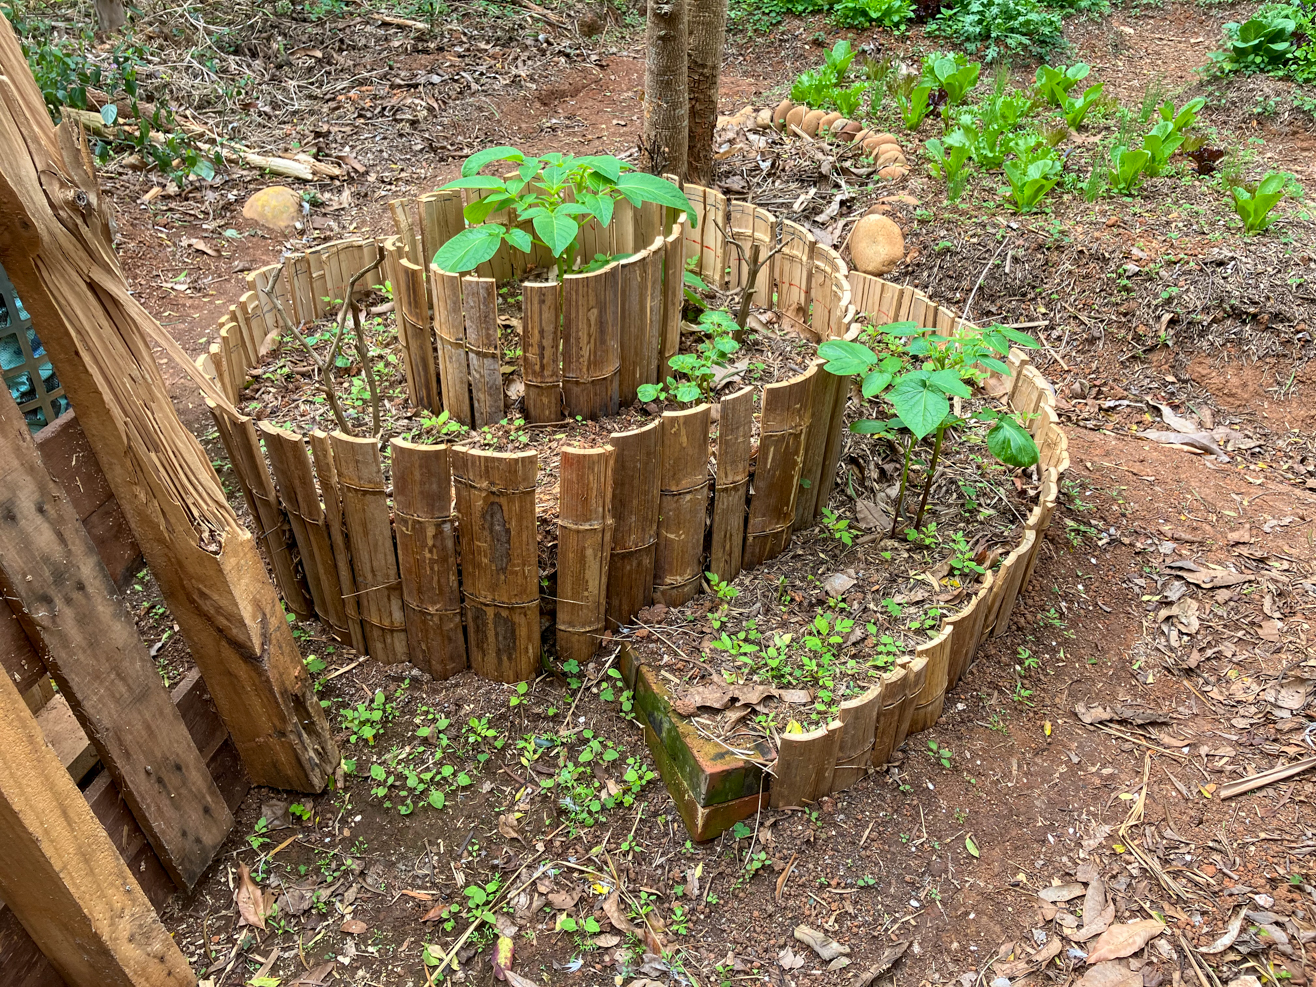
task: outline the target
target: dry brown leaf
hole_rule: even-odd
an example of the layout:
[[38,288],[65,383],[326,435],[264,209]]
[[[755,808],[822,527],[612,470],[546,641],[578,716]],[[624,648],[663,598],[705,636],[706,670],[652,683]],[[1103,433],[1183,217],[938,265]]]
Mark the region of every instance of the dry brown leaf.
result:
[[1095,943],[1087,958],[1087,964],[1091,965],[1132,955],[1165,929],[1165,924],[1153,918],[1111,926]]
[[362,921],[355,919],[347,919],[341,925],[339,931],[351,935],[358,935],[368,931],[368,926]]
[[1240,906],[1228,925],[1224,934],[1208,946],[1196,949],[1200,953],[1213,954],[1222,952],[1230,947],[1240,933],[1246,910],[1246,906]]
[[841,944],[825,934],[806,925],[801,924],[794,927],[793,934],[796,939],[812,948],[823,961],[831,961],[840,956],[849,955],[851,951],[849,947]]
[[1082,884],[1072,883],[1070,884],[1058,885],[1044,888],[1038,892],[1038,897],[1045,901],[1053,903],[1066,902],[1084,894],[1085,890]]
[[497,826],[498,832],[506,839],[514,839],[524,843],[526,842],[515,826],[515,815],[510,813],[499,816]]
[[549,903],[555,910],[564,911],[573,908],[582,895],[582,892],[576,891],[565,891],[551,893],[546,896]]
[[422,917],[421,921],[424,922],[436,921],[447,916],[449,911],[452,906],[447,904],[440,904],[434,906]]
[[1115,915],[1115,909],[1113,904],[1108,904],[1103,908],[1098,916],[1089,920],[1086,908],[1084,915],[1086,924],[1081,928],[1073,932],[1067,934],[1070,939],[1076,942],[1085,942],[1092,938],[1105,932],[1109,927]]
[[261,891],[252,879],[248,866],[244,863],[239,863],[239,884],[234,894],[234,900],[242,920],[246,923],[262,931],[266,931],[265,918],[269,907],[265,902]]
[[872,966],[856,977],[850,987],[869,987],[879,977],[891,969],[908,948],[910,941],[904,941],[886,950],[877,963]]
[[620,901],[619,893],[614,891],[604,899],[602,906],[603,912],[617,931],[632,935],[637,932],[636,927],[630,922]]
[[1142,975],[1130,970],[1127,962],[1115,961],[1105,961],[1089,967],[1076,987],[1142,987]]

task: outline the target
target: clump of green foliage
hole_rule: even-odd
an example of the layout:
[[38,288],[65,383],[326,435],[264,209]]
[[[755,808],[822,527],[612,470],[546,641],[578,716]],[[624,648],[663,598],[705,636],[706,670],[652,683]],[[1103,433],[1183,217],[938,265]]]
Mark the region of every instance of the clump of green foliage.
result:
[[903,31],[914,15],[912,0],[838,0],[832,11],[832,20],[840,27],[862,28],[883,27],[898,33]]
[[1244,224],[1245,232],[1249,234],[1261,232],[1274,222],[1273,209],[1285,196],[1289,188],[1289,175],[1281,173],[1268,173],[1260,182],[1253,186],[1237,185],[1231,191],[1235,211]]
[[[148,115],[139,101],[147,95],[139,87],[139,74],[150,52],[127,32],[108,53],[108,66],[98,62],[93,54],[96,38],[89,27],[75,35],[59,33],[50,21],[29,16],[20,9],[6,8],[23,52],[53,121],[59,123],[65,107],[84,111],[94,108],[88,91],[97,88],[112,99],[98,110],[106,129],[94,146],[97,159],[104,162],[113,150],[134,151],[180,184],[190,175],[209,181],[223,162],[222,150],[202,151],[191,140],[179,133],[174,113],[165,101],[158,99]],[[120,116],[118,103],[127,103],[128,112]]]
[[1213,66],[1220,73],[1264,73],[1289,77],[1301,82],[1316,83],[1316,10],[1298,0],[1287,3],[1271,3],[1261,6],[1251,18],[1241,23],[1233,22],[1224,25],[1224,47],[1211,55]]
[[992,62],[1008,53],[1034,57],[1043,57],[1064,45],[1061,14],[1045,8],[1036,0],[956,0],[928,24],[928,34],[952,39]]
[[[502,146],[479,151],[464,161],[460,177],[442,188],[479,190],[485,194],[466,205],[463,215],[470,226],[447,241],[437,252],[433,261],[443,270],[458,273],[470,271],[492,258],[503,241],[527,254],[539,243],[554,259],[559,281],[578,263],[580,229],[592,219],[605,228],[611,223],[617,199],[626,198],[634,207],[649,201],[686,212],[692,225],[696,218],[681,188],[657,176],[638,171],[614,156],[600,155],[578,157],[556,153],[530,158],[514,147]],[[510,176],[500,177],[478,174],[483,167],[501,161],[517,166]],[[506,224],[488,221],[491,214],[507,210],[511,217]]]
[[1004,359],[1012,342],[1034,349],[1038,344],[1031,336],[1001,324],[983,330],[963,329],[948,337],[932,333],[913,322],[901,322],[875,328],[872,334],[883,341],[884,354],[880,356],[863,343],[850,340],[827,340],[819,346],[819,356],[828,361],[823,369],[838,376],[860,376],[862,396],[871,400],[881,396],[895,414],[889,419],[862,419],[851,426],[852,432],[896,438],[897,433],[905,433],[902,474],[893,517],[892,538],[898,529],[914,445],[933,435],[934,445],[913,530],[920,529],[946,434],[972,420],[992,425],[986,436],[986,448],[999,462],[1019,468],[1035,465],[1040,454],[1029,432],[1014,415],[986,406],[966,420],[952,413],[951,397],[972,398],[971,387],[992,372],[1011,373]]
[[734,335],[741,330],[729,314],[722,310],[707,309],[701,314],[696,328],[704,337],[693,352],[673,355],[668,361],[670,368],[685,379],[668,377],[665,383],[638,385],[637,395],[642,402],[661,401],[669,398],[684,404],[711,399],[718,369],[725,366],[728,358],[741,348]]

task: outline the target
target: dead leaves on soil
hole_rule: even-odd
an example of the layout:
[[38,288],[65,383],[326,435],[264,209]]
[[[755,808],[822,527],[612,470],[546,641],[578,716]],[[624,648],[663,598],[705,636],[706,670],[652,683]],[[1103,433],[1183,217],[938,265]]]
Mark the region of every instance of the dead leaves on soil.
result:
[[1106,961],[1127,957],[1138,951],[1166,928],[1165,924],[1155,919],[1146,919],[1112,926],[1097,939],[1087,957],[1087,964],[1093,965]]
[[239,882],[234,894],[234,900],[242,922],[262,931],[266,930],[265,919],[269,913],[272,902],[267,902],[262,892],[252,879],[249,867],[244,863],[239,863]]

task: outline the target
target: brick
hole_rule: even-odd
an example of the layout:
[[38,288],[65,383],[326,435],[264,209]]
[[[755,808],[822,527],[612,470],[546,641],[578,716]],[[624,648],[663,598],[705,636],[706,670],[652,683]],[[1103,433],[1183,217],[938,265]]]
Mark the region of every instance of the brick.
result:
[[700,805],[689,789],[653,730],[646,724],[644,728],[645,737],[656,764],[691,838],[698,843],[713,839],[739,821],[746,819],[768,805],[767,791],[708,806]]

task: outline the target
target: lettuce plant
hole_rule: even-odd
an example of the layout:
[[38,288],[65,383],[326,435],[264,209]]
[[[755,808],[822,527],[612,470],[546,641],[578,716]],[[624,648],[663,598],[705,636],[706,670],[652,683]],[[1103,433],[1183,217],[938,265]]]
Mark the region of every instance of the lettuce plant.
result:
[[1059,108],[1063,107],[1069,91],[1090,73],[1091,69],[1090,65],[1080,62],[1068,67],[1054,67],[1047,65],[1040,66],[1035,75],[1035,79],[1039,93],[1049,104]]
[[[595,218],[604,228],[610,224],[617,199],[624,198],[636,207],[647,201],[685,211],[693,227],[695,215],[681,188],[659,177],[635,170],[615,157],[604,155],[577,157],[555,153],[530,158],[514,147],[502,146],[479,151],[463,162],[460,179],[444,184],[443,189],[478,189],[488,193],[464,207],[464,217],[470,225],[440,247],[432,260],[443,270],[455,273],[470,271],[492,258],[503,241],[528,254],[538,242],[554,257],[559,283],[574,263],[581,225]],[[479,170],[490,163],[506,161],[518,166],[510,178],[480,175]],[[507,225],[487,221],[491,213],[509,209],[515,220]],[[523,227],[528,223],[533,233]]]
[[1096,83],[1085,90],[1080,98],[1066,97],[1062,108],[1066,121],[1071,128],[1077,129],[1086,117],[1090,109],[1100,100],[1104,87],[1104,83]]
[[1299,45],[1294,36],[1297,26],[1296,20],[1279,5],[1272,5],[1258,11],[1256,16],[1243,23],[1229,23],[1224,25],[1225,49],[1211,54],[1212,61],[1220,72],[1269,72],[1282,67],[1297,51]]
[[[891,435],[896,427],[908,432],[898,498],[893,515],[892,537],[898,528],[913,446],[933,434],[934,446],[914,527],[920,528],[947,431],[966,421],[952,414],[951,397],[971,398],[971,386],[991,372],[1011,373],[1004,359],[1012,342],[1035,349],[1038,344],[1031,336],[1000,324],[981,330],[963,330],[945,338],[908,321],[874,328],[873,334],[886,337],[887,348],[900,350],[879,357],[870,347],[856,341],[829,340],[819,345],[819,356],[827,361],[823,369],[838,376],[861,376],[861,392],[867,400],[881,396],[895,413],[890,420],[865,419],[851,425],[852,433]],[[1038,448],[1027,430],[1013,414],[986,407],[972,418],[993,424],[986,437],[987,448],[998,461],[1021,469],[1038,462]]]
[[936,138],[927,141],[924,148],[925,153],[929,160],[928,171],[933,177],[942,178],[947,182],[947,196],[953,201],[959,197],[967,180],[967,173],[965,166],[970,157],[970,147],[963,131],[958,128],[947,135],[944,141]]
[[1145,170],[1150,176],[1159,176],[1168,164],[1169,159],[1184,141],[1184,135],[1175,133],[1172,122],[1161,120],[1144,138],[1142,147],[1149,155]]
[[1110,185],[1119,192],[1130,196],[1145,179],[1144,171],[1150,159],[1150,152],[1144,149],[1132,149],[1120,146],[1112,150],[1110,158],[1111,166],[1108,173]]
[[907,76],[892,87],[892,93],[906,129],[912,131],[917,129],[932,108],[931,98],[934,88],[932,83],[919,81],[915,76]]
[[1231,190],[1235,211],[1243,222],[1246,233],[1251,234],[1260,232],[1270,226],[1274,221],[1272,210],[1284,197],[1288,189],[1288,176],[1281,173],[1268,173],[1257,185],[1251,188],[1236,186]]
[[969,92],[978,84],[981,66],[979,62],[968,62],[964,56],[939,55],[929,58],[925,66],[925,74],[935,81],[946,93],[949,105],[957,105],[963,102]]
[[1001,193],[1011,195],[1015,210],[1022,213],[1034,210],[1043,197],[1060,181],[1063,166],[1053,150],[1043,143],[1038,146],[1026,141],[1018,141],[1015,146],[1017,157],[1004,162],[1003,167],[1009,185],[1003,188]]

